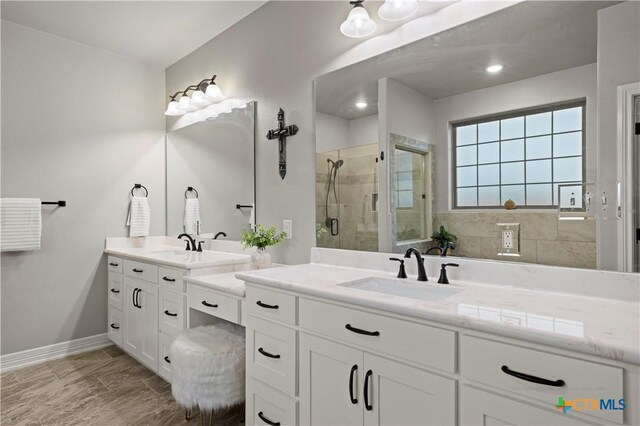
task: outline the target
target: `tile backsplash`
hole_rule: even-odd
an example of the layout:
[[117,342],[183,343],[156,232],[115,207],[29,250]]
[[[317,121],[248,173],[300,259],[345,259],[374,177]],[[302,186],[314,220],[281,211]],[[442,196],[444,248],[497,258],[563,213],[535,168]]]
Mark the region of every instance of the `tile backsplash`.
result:
[[[434,213],[434,230],[443,224],[450,232],[457,236],[457,248],[451,255],[483,259],[492,259],[581,268],[596,268],[596,222],[592,220],[558,220],[557,212],[495,211],[466,211],[458,212]],[[520,256],[515,258],[498,256],[500,241],[497,223],[520,223]]]

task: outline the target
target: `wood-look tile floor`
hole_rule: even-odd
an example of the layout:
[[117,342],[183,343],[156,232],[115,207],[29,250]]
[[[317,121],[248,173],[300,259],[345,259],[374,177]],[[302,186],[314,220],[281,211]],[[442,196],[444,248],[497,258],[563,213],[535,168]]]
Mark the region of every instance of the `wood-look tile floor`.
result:
[[[171,385],[115,346],[67,357],[4,373],[0,377],[0,421],[1,425],[110,425],[186,425],[199,426],[198,412],[188,423],[184,418],[184,410],[177,405],[171,395]],[[217,411],[213,419],[213,425],[239,425],[241,418],[241,408]]]

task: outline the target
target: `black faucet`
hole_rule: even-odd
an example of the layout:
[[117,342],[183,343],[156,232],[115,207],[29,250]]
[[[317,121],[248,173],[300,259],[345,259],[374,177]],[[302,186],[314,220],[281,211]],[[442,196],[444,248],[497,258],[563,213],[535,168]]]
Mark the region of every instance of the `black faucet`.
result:
[[218,239],[219,236],[227,237],[227,234],[226,233],[221,231],[216,234],[215,233],[214,240]]
[[424,254],[426,255],[430,255],[432,251],[436,250],[440,250],[439,251],[440,256],[445,257],[447,256],[448,252],[448,250],[455,250],[456,246],[455,243],[451,242],[447,242],[443,247],[438,246],[434,246],[428,249]]
[[459,264],[453,263],[442,263],[441,265],[441,269],[440,276],[438,280],[439,285],[440,284],[449,284],[449,281],[447,276],[446,267],[450,266],[453,267],[459,267]]
[[189,234],[183,233],[176,238],[181,239],[186,236],[188,238],[187,245],[185,249],[186,250],[188,251],[191,250],[195,251],[196,249],[196,242]]
[[404,256],[406,258],[410,258],[413,253],[417,259],[418,271],[418,276],[417,281],[428,281],[424,265],[424,260],[418,250],[414,248],[409,248],[406,252]]

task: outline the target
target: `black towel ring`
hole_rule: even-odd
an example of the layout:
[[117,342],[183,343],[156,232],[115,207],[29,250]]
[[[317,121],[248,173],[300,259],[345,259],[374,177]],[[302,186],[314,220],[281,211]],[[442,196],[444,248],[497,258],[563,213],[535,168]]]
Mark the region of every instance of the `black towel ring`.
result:
[[198,198],[199,195],[196,189],[190,186],[189,186],[185,192],[184,195],[185,199],[189,198],[187,196],[188,192],[194,192],[195,194],[195,198]]
[[131,196],[134,196],[134,190],[137,189],[144,189],[145,193],[145,197],[148,197],[148,191],[146,187],[140,184],[134,184],[134,186],[131,190]]

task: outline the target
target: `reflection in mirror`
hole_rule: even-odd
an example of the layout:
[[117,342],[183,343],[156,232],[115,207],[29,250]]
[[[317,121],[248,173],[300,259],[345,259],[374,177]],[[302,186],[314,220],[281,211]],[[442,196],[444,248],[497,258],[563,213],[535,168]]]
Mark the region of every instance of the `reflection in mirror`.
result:
[[[633,259],[640,258],[637,244],[631,244],[635,210],[623,207],[620,193],[638,194],[638,182],[620,171],[618,156],[626,151],[616,141],[617,112],[611,102],[624,84],[640,82],[639,68],[623,56],[612,58],[622,45],[637,52],[637,40],[617,28],[615,16],[627,15],[637,4],[601,1],[522,2],[482,18],[322,76],[316,80],[317,224],[328,231],[318,237],[318,246],[401,253],[409,247],[436,254],[431,236],[442,228],[457,244],[448,255],[573,267],[633,270]],[[367,146],[371,151],[367,161],[348,161],[347,152]],[[505,239],[505,226],[516,230],[517,251]],[[625,160],[637,171],[637,148]],[[598,142],[599,129],[607,129],[607,140]],[[333,170],[327,160],[345,162]],[[368,123],[367,138],[362,138],[363,123]],[[598,62],[605,52],[612,60]],[[629,129],[618,129],[618,134],[629,134]],[[605,85],[607,105],[602,105]]]
[[[202,238],[212,238],[221,231],[226,234],[225,239],[239,241],[242,228],[248,228],[251,213],[250,209],[237,209],[236,204],[251,205],[255,204],[255,193],[254,148],[255,138],[254,121],[256,102],[250,102],[244,106],[168,133],[166,138],[167,164],[167,235],[176,235],[184,232],[195,234],[199,233]],[[199,216],[194,215],[192,208],[196,190],[199,207]],[[194,191],[187,191],[190,186]]]

